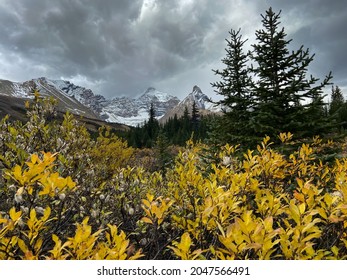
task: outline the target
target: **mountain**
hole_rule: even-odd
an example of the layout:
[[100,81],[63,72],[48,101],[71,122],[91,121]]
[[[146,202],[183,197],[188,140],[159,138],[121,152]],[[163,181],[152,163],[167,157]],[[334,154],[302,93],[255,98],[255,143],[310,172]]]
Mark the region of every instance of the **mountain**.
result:
[[[37,88],[42,96],[52,96],[58,100],[58,110],[62,112],[69,111],[74,114],[83,116],[87,118],[99,120],[113,123],[117,123],[134,126],[143,124],[148,118],[148,111],[152,102],[156,110],[157,118],[162,117],[166,112],[174,107],[179,103],[179,99],[167,93],[161,92],[152,87],[149,88],[137,98],[121,97],[117,97],[109,100],[101,95],[95,95],[92,90],[76,85],[68,81],[60,80],[53,80],[42,77],[37,79],[33,79],[22,83],[5,80],[0,80],[0,95],[7,105],[10,98],[17,98],[12,102],[18,105],[17,108],[24,110],[22,105],[21,99],[33,99],[33,89]],[[3,109],[3,115],[10,112]]]
[[101,116],[108,122],[117,122],[126,124],[132,126],[140,125],[144,123],[148,118],[149,113],[148,112],[151,105],[153,103],[156,112],[156,116],[159,120],[167,111],[175,107],[180,101],[177,97],[170,95],[170,94],[161,92],[150,86],[139,98],[118,97],[106,102],[102,110]]
[[68,96],[72,98],[85,106],[90,109],[96,114],[98,115],[102,112],[103,104],[106,103],[106,98],[101,95],[96,95],[89,89],[79,86],[75,85],[69,81],[59,80],[51,80],[43,78],[40,79],[45,79],[48,84],[54,88],[58,89],[64,92]]
[[52,96],[58,100],[58,110],[63,111],[61,112],[69,111],[74,114],[83,116],[88,118],[97,119],[99,118],[96,112],[89,106],[83,105],[83,97],[88,94],[88,90],[83,88],[79,88],[77,92],[72,91],[68,89],[69,82],[51,80],[44,78],[40,78],[27,81],[22,83],[14,82],[6,80],[0,80],[0,95],[22,99],[34,99],[33,91],[34,87],[38,89],[42,96]]
[[6,114],[15,119],[26,121],[27,119],[25,105],[24,107],[25,101],[30,100],[34,98],[33,89],[37,88],[42,96],[51,96],[58,100],[58,113],[60,117],[67,111],[69,111],[73,114],[80,116],[82,121],[84,121],[88,129],[92,131],[97,131],[100,126],[108,125],[117,130],[126,130],[129,128],[122,124],[107,123],[100,118],[97,112],[99,109],[93,105],[101,104],[104,99],[103,97],[94,95],[91,90],[76,86],[67,81],[55,80],[51,80],[44,78],[37,78],[22,83],[5,80],[0,80],[0,118],[3,118]]
[[61,112],[69,111],[74,114],[99,122],[103,122],[123,124],[130,126],[135,126],[143,124],[148,118],[150,105],[153,104],[156,112],[156,116],[159,121],[163,123],[176,114],[182,116],[186,106],[190,111],[194,100],[201,115],[207,114],[217,110],[198,86],[194,86],[192,92],[185,98],[181,101],[175,96],[159,91],[152,87],[150,87],[137,98],[123,97],[116,97],[112,99],[107,99],[103,96],[94,94],[92,90],[76,85],[68,81],[60,80],[54,80],[43,77],[37,79],[33,79],[22,83],[5,80],[0,80],[0,115],[8,114],[12,115],[20,111],[25,117],[24,100],[33,99],[33,89],[36,87],[43,96],[52,96],[58,100],[58,110]]
[[175,116],[179,117],[183,116],[186,107],[188,111],[191,115],[194,102],[198,110],[200,115],[206,115],[219,112],[220,110],[211,100],[207,95],[203,93],[199,87],[195,85],[190,93],[181,101],[173,108],[166,113],[160,120],[161,123],[164,123]]

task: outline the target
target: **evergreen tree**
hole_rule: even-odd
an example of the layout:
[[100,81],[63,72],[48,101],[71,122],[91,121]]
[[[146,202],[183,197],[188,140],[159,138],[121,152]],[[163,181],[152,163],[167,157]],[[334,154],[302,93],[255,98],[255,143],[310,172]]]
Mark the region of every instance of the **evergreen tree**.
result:
[[341,90],[337,85],[336,87],[332,86],[331,100],[329,108],[329,113],[330,115],[334,115],[344,104],[344,98]]
[[156,114],[155,110],[154,105],[155,104],[151,103],[149,111],[149,117],[147,125],[147,129],[149,137],[154,141],[155,140],[159,130],[159,123],[157,119],[156,118]]
[[166,169],[172,161],[172,157],[169,152],[169,141],[165,134],[163,130],[159,130],[158,136],[155,142],[154,150],[156,155],[158,168],[162,173],[164,176],[166,172]]
[[249,55],[257,64],[253,71],[256,77],[256,81],[253,85],[253,92],[255,99],[254,111],[255,115],[252,124],[254,130],[261,138],[266,134],[272,136],[277,135],[281,132],[285,131],[289,131],[293,133],[298,137],[309,136],[316,133],[317,131],[322,132],[326,122],[324,115],[318,113],[324,104],[323,101],[322,90],[329,82],[332,77],[330,73],[321,84],[316,85],[318,79],[311,76],[307,79],[307,69],[310,63],[313,61],[314,55],[310,55],[308,49],[304,50],[302,45],[299,50],[290,52],[287,45],[292,41],[286,39],[286,34],[283,28],[279,28],[281,11],[276,15],[270,7],[262,17],[263,29],[256,31],[256,35],[257,43],[253,45],[253,52]]
[[143,135],[145,138],[144,146],[149,148],[153,147],[153,143],[154,144],[158,134],[160,126],[158,121],[156,118],[156,114],[155,110],[154,105],[152,102],[149,109],[149,118],[147,122],[145,124],[143,128],[144,128],[144,132]]
[[[198,108],[197,107],[195,100],[194,99],[192,106],[192,118],[191,116],[192,130],[195,134],[196,133],[198,132],[199,124],[200,117]],[[193,136],[196,137],[196,135]]]
[[332,118],[334,122],[339,130],[347,128],[347,105],[344,99],[341,89],[337,86],[336,87],[332,86],[331,101],[329,105],[329,110],[328,110],[330,118]]
[[182,119],[182,123],[180,131],[181,131],[180,140],[180,145],[184,146],[186,142],[191,136],[192,131],[191,126],[191,120],[188,108],[186,105]]
[[252,102],[250,90],[251,80],[249,74],[249,68],[247,67],[248,57],[243,51],[244,43],[248,40],[243,40],[240,31],[231,30],[229,33],[230,35],[230,40],[226,39],[227,44],[226,53],[226,57],[221,60],[225,65],[224,70],[213,70],[215,74],[220,76],[221,80],[210,85],[215,88],[215,92],[224,97],[221,101],[217,102],[217,104],[221,105],[224,111],[224,115],[220,120],[221,122],[215,123],[215,137],[218,137],[221,142],[231,142],[240,143],[251,134],[249,127],[252,111]]

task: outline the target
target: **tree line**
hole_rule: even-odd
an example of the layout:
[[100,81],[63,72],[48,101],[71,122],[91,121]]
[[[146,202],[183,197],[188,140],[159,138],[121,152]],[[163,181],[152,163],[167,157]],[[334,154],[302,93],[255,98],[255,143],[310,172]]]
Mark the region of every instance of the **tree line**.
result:
[[284,27],[280,26],[281,11],[276,14],[270,7],[262,17],[262,28],[255,32],[256,41],[248,52],[244,50],[247,39],[243,39],[241,29],[237,30],[232,29],[229,33],[230,38],[226,39],[226,55],[222,60],[225,69],[212,70],[220,80],[211,84],[217,94],[223,98],[215,103],[223,108],[223,116],[202,117],[194,104],[190,115],[187,107],[182,117],[175,116],[162,125],[155,118],[155,109],[152,105],[149,111],[149,118],[143,126],[139,126],[130,130],[126,137],[130,145],[136,147],[153,147],[159,135],[173,145],[183,145],[193,134],[194,140],[203,140],[220,145],[227,143],[238,144],[246,148],[250,148],[260,141],[265,135],[275,138],[282,132],[290,132],[294,134],[295,139],[303,139],[318,135],[324,136],[328,134],[344,132],[347,126],[347,108],[341,89],[337,86],[332,86],[331,100],[329,105],[326,101],[325,86],[332,85],[332,76],[330,71],[322,81],[308,73],[308,69],[315,56],[310,54],[309,49],[302,46],[297,50],[290,50],[289,46],[292,40],[287,38]]
[[152,148],[164,141],[168,145],[174,145],[183,146],[192,137],[194,140],[207,139],[208,125],[209,116],[202,116],[199,111],[195,102],[193,102],[191,108],[186,107],[182,116],[177,116],[177,114],[169,118],[163,125],[155,118],[155,108],[152,103],[149,109],[149,115],[148,119],[144,124],[133,127],[127,132],[125,136],[130,146],[138,148]]
[[216,75],[220,77],[220,81],[212,83],[216,93],[224,98],[219,102],[224,108],[224,116],[215,131],[221,142],[228,142],[249,145],[256,142],[265,135],[274,136],[282,132],[292,132],[299,139],[329,132],[337,124],[332,122],[332,115],[327,114],[323,91],[325,87],[331,83],[332,76],[329,72],[322,81],[308,74],[308,68],[315,56],[302,46],[297,50],[290,50],[289,45],[292,40],[287,38],[284,28],[280,26],[280,18],[281,12],[275,13],[270,7],[262,17],[263,28],[255,31],[256,43],[252,44],[250,51],[245,52],[244,46],[248,39],[242,39],[241,30],[230,30],[230,39],[226,39],[227,44],[226,55],[222,60],[225,68],[221,70],[213,70]]

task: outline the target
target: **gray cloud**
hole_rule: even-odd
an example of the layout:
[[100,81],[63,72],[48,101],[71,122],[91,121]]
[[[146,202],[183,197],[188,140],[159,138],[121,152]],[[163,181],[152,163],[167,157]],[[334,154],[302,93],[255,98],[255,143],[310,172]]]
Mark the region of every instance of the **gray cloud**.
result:
[[254,41],[254,31],[260,27],[261,15],[270,5],[277,11],[282,9],[282,22],[295,48],[303,44],[316,54],[312,72],[322,78],[332,69],[337,84],[347,89],[347,80],[345,76],[347,64],[344,48],[347,38],[345,28],[347,21],[347,8],[343,0],[315,0],[305,1],[297,0],[289,1],[283,0],[251,1],[231,0],[116,0],[56,0],[1,0],[0,8],[0,77],[21,81],[41,76],[53,78],[65,78],[89,87],[97,92],[109,97],[120,95],[137,95],[150,86],[182,96],[189,92],[194,85],[198,84],[207,93],[213,93],[209,83],[217,79],[211,70],[222,67],[220,60],[224,56],[225,40],[231,28],[237,29],[241,27],[244,37],[249,39],[250,43]]

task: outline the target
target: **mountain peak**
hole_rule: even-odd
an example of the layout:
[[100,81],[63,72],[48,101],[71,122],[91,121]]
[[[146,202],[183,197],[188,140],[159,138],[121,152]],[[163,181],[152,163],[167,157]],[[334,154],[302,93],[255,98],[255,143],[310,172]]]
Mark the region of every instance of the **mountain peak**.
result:
[[157,90],[153,87],[149,87],[144,93],[145,94],[154,94]]
[[198,94],[202,94],[202,90],[200,88],[200,86],[199,88],[196,84],[193,88],[192,93]]
[[196,84],[193,88],[192,92],[189,93],[180,103],[171,110],[166,113],[160,120],[161,123],[164,123],[171,118],[172,118],[176,115],[177,117],[181,117],[184,113],[186,107],[191,112],[194,102],[200,114],[204,115],[213,113],[218,111],[219,110],[213,108],[214,104],[212,102],[211,104],[211,99],[205,94],[202,91]]
[[149,103],[154,102],[167,102],[171,100],[173,100],[177,101],[177,103],[179,102],[178,98],[169,94],[165,92],[162,92],[158,90],[153,87],[149,87],[139,98],[141,100],[145,100]]
[[190,106],[195,102],[198,108],[201,109],[205,109],[206,107],[206,103],[208,103],[210,102],[210,98],[202,92],[202,91],[196,84],[193,88],[192,92],[188,94],[188,95],[181,103],[185,104]]

